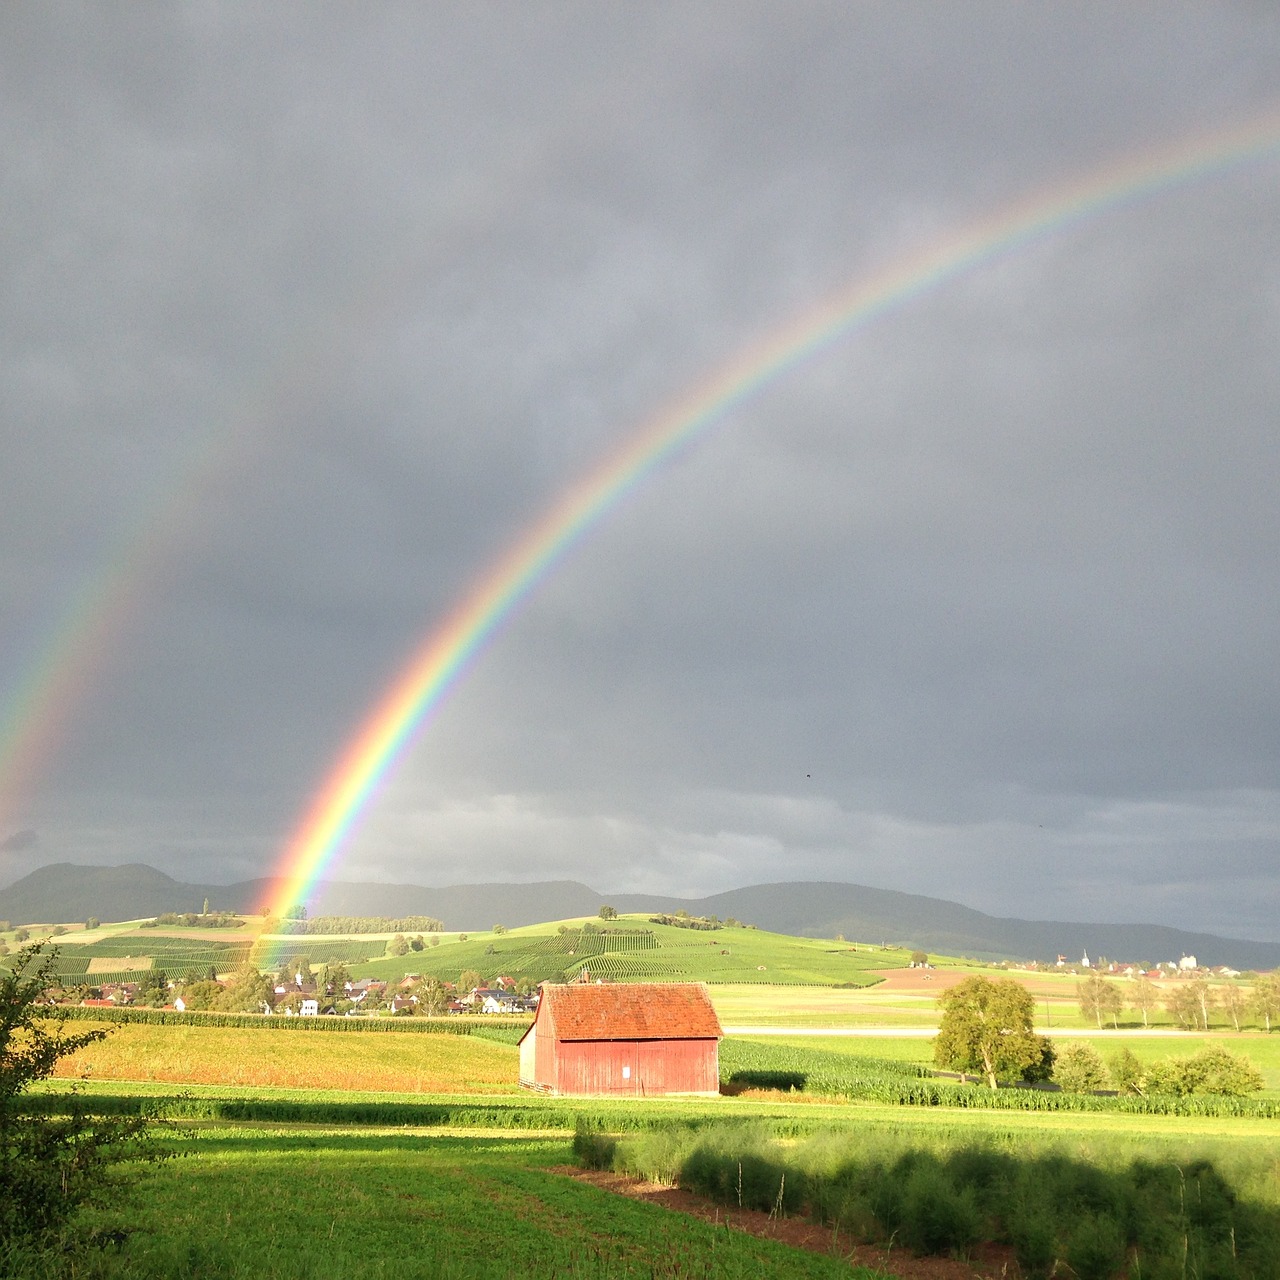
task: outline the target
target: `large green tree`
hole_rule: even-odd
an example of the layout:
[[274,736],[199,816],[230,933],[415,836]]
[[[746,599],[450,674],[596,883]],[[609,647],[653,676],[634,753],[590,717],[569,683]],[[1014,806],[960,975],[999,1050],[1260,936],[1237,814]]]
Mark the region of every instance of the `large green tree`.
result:
[[1042,1074],[1051,1052],[1045,1039],[1033,1031],[1034,1000],[1029,991],[1014,979],[973,976],[938,997],[942,1015],[934,1047],[935,1063],[944,1069],[981,1074],[993,1090],[1001,1080]]

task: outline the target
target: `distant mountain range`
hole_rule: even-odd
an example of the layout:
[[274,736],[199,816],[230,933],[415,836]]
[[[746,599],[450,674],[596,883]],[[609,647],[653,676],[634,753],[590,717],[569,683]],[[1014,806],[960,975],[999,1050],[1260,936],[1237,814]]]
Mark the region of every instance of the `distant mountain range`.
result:
[[[1200,963],[1258,970],[1280,968],[1280,944],[1230,939],[1149,924],[1096,924],[999,918],[937,898],[835,882],[793,882],[753,886],[695,899],[643,894],[606,894],[571,880],[520,884],[480,884],[433,888],[411,885],[329,882],[318,885],[310,904],[311,914],[403,916],[417,914],[440,918],[449,930],[482,931],[498,923],[511,927],[595,913],[606,902],[621,912],[676,912],[732,918],[785,934],[901,944],[935,953],[990,959],[1079,959],[1083,953],[1119,960],[1157,962],[1194,954]],[[0,892],[0,918],[17,923],[136,919],[167,912],[199,911],[207,898],[211,909],[255,913],[272,898],[277,882],[263,878],[225,886],[182,883],[145,864],[103,867],[60,864],[45,865]]]

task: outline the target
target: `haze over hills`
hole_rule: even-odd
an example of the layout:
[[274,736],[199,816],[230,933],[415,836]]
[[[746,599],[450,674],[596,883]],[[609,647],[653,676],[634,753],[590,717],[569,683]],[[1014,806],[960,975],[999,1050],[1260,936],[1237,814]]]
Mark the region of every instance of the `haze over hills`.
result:
[[[1052,959],[1057,955],[1157,962],[1192,954],[1203,964],[1262,970],[1280,967],[1280,944],[1222,938],[1150,924],[1097,924],[1000,918],[951,902],[920,895],[834,882],[796,882],[751,886],[695,899],[646,894],[607,894],[573,880],[516,884],[477,884],[434,888],[412,885],[331,882],[319,884],[310,904],[311,915],[429,915],[443,920],[447,929],[479,932],[499,923],[512,927],[595,913],[604,902],[625,913],[655,911],[733,917],[776,932],[813,937],[844,936],[853,940],[899,943],[937,953],[987,958]],[[60,863],[40,868],[0,891],[0,918],[15,923],[135,919],[172,911],[199,911],[207,898],[211,909],[255,914],[271,898],[275,882],[264,878],[224,886],[183,883],[144,863],[107,868]]]

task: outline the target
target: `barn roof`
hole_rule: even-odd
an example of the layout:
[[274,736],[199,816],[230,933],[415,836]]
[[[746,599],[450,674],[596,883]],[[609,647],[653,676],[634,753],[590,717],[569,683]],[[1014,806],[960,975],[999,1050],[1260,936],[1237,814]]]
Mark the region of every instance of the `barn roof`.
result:
[[613,983],[593,984],[543,985],[537,1019],[549,1018],[555,1039],[563,1041],[607,1040],[651,1040],[719,1038],[723,1033],[704,986],[699,983]]

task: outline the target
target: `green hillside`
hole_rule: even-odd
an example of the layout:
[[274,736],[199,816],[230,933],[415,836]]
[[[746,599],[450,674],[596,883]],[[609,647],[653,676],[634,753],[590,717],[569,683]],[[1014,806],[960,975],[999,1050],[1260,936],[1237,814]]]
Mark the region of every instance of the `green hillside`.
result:
[[906,964],[908,952],[817,939],[797,938],[734,925],[705,930],[654,923],[641,914],[606,922],[578,919],[517,929],[501,934],[442,935],[441,944],[405,955],[350,965],[353,975],[397,978],[407,971],[455,982],[464,970],[478,971],[486,981],[501,975],[533,982],[575,980],[585,968],[590,977],[616,981],[691,981],[790,985],[867,986],[879,981],[869,970]]
[[865,987],[880,981],[870,970],[904,965],[909,954],[901,949],[776,934],[739,925],[688,927],[654,922],[646,915],[631,915],[608,921],[583,918],[534,925],[499,933],[427,935],[413,940],[422,949],[389,956],[390,935],[319,935],[262,937],[255,945],[246,936],[220,937],[212,930],[172,930],[165,934],[136,925],[107,926],[95,934],[80,933],[65,943],[59,939],[58,974],[70,984],[129,980],[148,968],[163,970],[169,978],[199,978],[213,968],[223,976],[251,958],[263,969],[285,967],[304,957],[317,965],[341,960],[353,975],[397,980],[408,972],[456,982],[464,971],[475,971],[487,982],[501,975],[529,982],[576,980],[585,968],[591,979]]

